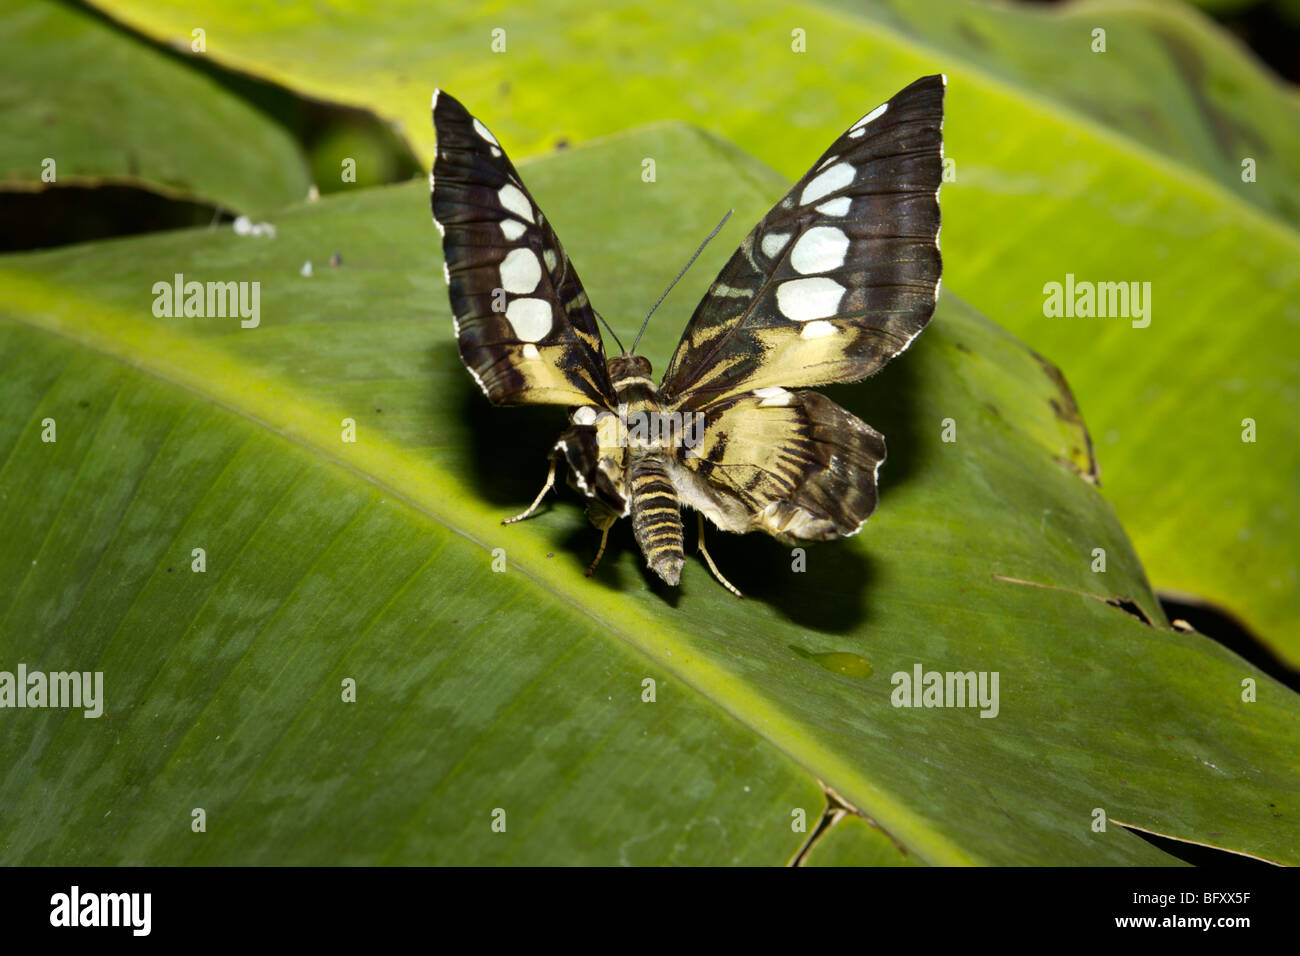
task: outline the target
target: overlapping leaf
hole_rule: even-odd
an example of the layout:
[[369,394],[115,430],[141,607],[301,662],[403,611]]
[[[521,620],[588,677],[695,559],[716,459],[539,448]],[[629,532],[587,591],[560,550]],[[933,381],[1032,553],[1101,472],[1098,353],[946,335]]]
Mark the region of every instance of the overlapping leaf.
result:
[[[0,60],[0,93],[6,129],[0,144],[0,188],[29,190],[65,186],[131,185],[176,198],[191,199],[255,215],[304,198],[310,181],[305,158],[291,134],[252,105],[172,55],[127,34],[92,11],[49,0],[0,4],[0,26],[4,55]],[[183,48],[189,51],[191,31],[187,28]]]

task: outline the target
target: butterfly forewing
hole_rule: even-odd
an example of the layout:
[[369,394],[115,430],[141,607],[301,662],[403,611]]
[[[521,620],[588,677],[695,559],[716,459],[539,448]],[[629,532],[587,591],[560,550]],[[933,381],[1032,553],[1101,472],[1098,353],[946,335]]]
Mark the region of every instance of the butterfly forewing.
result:
[[720,273],[689,322],[662,382],[663,398],[681,408],[701,408],[753,389],[855,381],[870,375],[906,348],[930,319],[937,299],[941,272],[938,191],[942,177],[942,122],[945,79],[936,75],[916,81],[849,128],[751,232]]
[[431,180],[433,218],[443,236],[445,271],[461,357],[490,401],[499,404],[615,405],[598,329],[588,298],[560,242],[493,134],[452,97],[435,91],[432,116],[438,140]]

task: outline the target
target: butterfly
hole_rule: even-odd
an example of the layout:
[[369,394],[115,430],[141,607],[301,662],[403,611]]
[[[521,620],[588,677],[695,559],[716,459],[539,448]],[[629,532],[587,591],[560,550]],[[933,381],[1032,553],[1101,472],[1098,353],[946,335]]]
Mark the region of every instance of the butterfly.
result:
[[493,133],[453,98],[437,90],[431,103],[437,153],[430,178],[432,215],[443,242],[444,269],[460,356],[474,381],[494,405],[552,404],[570,407],[569,424],[553,445],[546,484],[528,509],[505,523],[529,517],[554,486],[557,462],[567,465],[570,484],[587,499],[587,515],[602,535],[593,571],[616,519],[627,516],[650,569],[670,585],[678,585],[685,560],[682,505],[698,512],[700,552],[719,581],[738,596],[703,546],[704,519],[729,532],[762,531],[787,544],[856,535],[877,505],[877,471],[887,455],[883,435],[816,391],[792,389],[864,379],[906,349],[931,319],[939,294],[941,272],[939,191],[943,170],[942,127],[946,77],[920,78],[852,124],[747,235],[697,306],[657,387],[648,360],[632,351],[606,358],[594,308],[562,244]]

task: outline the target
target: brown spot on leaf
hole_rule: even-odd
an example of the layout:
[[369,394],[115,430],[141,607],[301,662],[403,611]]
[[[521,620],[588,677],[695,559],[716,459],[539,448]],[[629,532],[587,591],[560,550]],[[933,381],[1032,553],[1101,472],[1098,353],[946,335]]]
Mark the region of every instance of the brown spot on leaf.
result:
[[1072,391],[1062,372],[1056,365],[1031,348],[1030,353],[1039,364],[1055,388],[1056,394],[1048,397],[1048,401],[1055,417],[1069,428],[1076,430],[1082,449],[1075,445],[1071,450],[1075,460],[1069,461],[1058,457],[1057,461],[1074,471],[1090,483],[1100,486],[1100,471],[1096,459],[1093,444]]

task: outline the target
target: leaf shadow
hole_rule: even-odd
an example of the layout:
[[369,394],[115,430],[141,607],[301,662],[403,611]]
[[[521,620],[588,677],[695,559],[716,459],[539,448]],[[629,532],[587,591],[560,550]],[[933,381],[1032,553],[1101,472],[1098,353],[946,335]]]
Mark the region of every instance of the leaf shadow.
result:
[[[498,407],[491,404],[461,365],[454,344],[438,350],[448,349],[461,373],[458,377],[459,421],[464,423],[467,440],[469,475],[473,486],[484,499],[503,510],[503,518],[522,511],[535,497],[545,481],[551,449],[567,423],[563,409],[557,406],[527,406]],[[557,470],[557,486],[564,478]],[[545,502],[538,512],[544,512],[549,505]],[[439,355],[440,366],[446,361]],[[553,492],[547,502],[553,502]]]
[[[706,524],[705,541],[710,554],[723,575],[744,594],[744,602],[755,601],[769,605],[798,626],[829,633],[846,633],[855,630],[870,615],[866,596],[876,575],[873,559],[860,551],[831,542],[799,545],[805,554],[797,560],[795,550],[758,531],[743,535],[728,534]],[[687,544],[689,587],[716,587],[727,598],[696,549],[695,518],[688,522]]]
[[[905,353],[895,359],[876,375],[859,383],[829,386],[819,390],[885,436],[887,456],[878,476],[881,483],[879,507],[888,507],[889,489],[903,485],[913,478],[923,442],[922,433],[927,428],[939,429],[939,422],[922,422],[918,397],[922,384],[919,373],[922,363],[935,362],[936,357],[923,358],[920,353],[944,347],[939,335],[921,335]],[[870,520],[862,532],[870,529]]]

